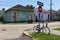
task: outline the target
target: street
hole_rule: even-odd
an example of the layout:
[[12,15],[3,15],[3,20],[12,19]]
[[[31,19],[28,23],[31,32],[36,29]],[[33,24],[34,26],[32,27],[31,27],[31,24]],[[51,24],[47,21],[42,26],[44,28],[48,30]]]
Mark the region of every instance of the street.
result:
[[[33,27],[39,24],[38,23],[35,23],[35,24],[0,24],[0,40],[7,40],[7,39],[16,39],[16,38],[20,38],[23,32],[27,31],[30,32],[30,33],[33,32]],[[55,34],[57,34],[54,30],[52,31],[53,28],[57,28],[60,27],[60,22],[52,22],[48,24],[48,27],[51,29],[51,33],[53,33],[54,34],[54,32],[55,32]],[[59,36],[60,35],[60,32],[59,31],[57,31]],[[53,31],[54,31],[54,32]]]

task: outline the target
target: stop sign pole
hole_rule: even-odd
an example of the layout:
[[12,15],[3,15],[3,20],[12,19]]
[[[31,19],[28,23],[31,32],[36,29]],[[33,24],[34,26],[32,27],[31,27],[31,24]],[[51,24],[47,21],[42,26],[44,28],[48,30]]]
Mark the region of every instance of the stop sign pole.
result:
[[38,6],[39,5],[38,9],[39,15],[38,13],[39,17],[39,30],[38,30],[40,33],[40,13],[42,12],[42,8],[43,4],[42,2],[37,1]]

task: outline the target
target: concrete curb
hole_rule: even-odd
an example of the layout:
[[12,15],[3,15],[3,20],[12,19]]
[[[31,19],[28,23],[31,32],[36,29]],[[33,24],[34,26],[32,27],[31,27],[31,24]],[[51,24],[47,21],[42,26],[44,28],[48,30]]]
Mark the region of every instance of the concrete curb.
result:
[[32,37],[29,33],[25,32],[24,31],[23,35],[27,36],[33,39],[33,40],[37,40],[36,39]]

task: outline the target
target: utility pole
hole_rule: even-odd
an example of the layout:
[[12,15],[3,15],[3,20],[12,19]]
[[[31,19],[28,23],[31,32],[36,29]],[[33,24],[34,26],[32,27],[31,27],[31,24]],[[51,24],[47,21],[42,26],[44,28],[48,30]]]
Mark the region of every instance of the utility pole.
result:
[[52,0],[50,0],[50,21],[52,21]]

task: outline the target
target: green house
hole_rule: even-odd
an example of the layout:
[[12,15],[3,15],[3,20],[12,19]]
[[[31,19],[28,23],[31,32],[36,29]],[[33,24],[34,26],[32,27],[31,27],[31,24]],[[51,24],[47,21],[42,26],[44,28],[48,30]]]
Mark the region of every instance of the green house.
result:
[[17,22],[26,21],[30,21],[32,19],[34,22],[34,10],[29,8],[24,7],[26,6],[19,5],[17,5],[10,8],[11,9],[6,10],[3,16],[3,21],[6,22]]

